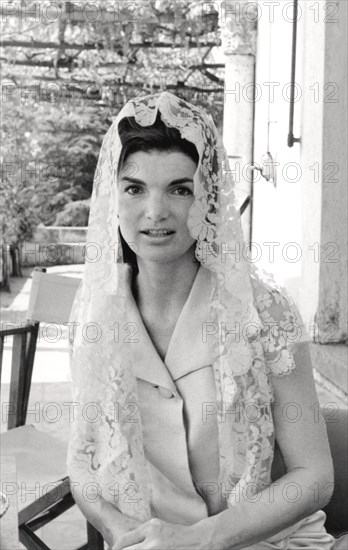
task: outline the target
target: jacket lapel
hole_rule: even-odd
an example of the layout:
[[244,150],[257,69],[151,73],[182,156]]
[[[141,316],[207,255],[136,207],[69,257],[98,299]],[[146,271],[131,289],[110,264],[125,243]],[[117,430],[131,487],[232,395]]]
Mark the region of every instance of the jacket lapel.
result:
[[131,292],[129,292],[127,304],[128,321],[134,324],[137,330],[130,343],[133,359],[134,371],[137,377],[156,385],[170,389],[173,393],[177,393],[175,384],[168,370],[163,362],[154,346],[142,319],[137,305]]
[[164,363],[155,348],[141,317],[138,307],[131,292],[128,293],[127,301],[128,321],[134,323],[137,329],[130,343],[133,357],[134,370],[137,377],[150,383],[170,389],[173,393],[177,393],[175,380],[193,371],[213,363],[214,359],[213,338],[204,338],[205,323],[209,323],[209,317],[211,294],[211,274],[209,270],[200,266],[187,300],[180,314],[171,338],[165,358]]
[[170,341],[165,359],[166,365],[174,381],[187,374],[208,365],[213,363],[215,356],[213,344],[215,339],[205,335],[205,331],[209,325],[210,331],[213,327],[210,323],[210,309],[212,285],[212,275],[210,271],[202,266],[200,266],[192,287],[191,291],[179,317]]

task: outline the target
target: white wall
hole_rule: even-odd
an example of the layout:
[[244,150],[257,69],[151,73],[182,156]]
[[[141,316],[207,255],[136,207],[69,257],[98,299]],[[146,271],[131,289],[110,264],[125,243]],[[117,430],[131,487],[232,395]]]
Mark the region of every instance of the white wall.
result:
[[[287,146],[289,120],[292,29],[292,10],[289,2],[273,2],[275,8],[271,11],[270,2],[259,1],[260,15],[258,33],[256,75],[256,92],[254,150],[254,162],[262,165],[262,158],[267,151],[267,133],[269,120],[269,150],[274,160],[278,163],[276,184],[266,181],[257,171],[254,186],[253,240],[262,247],[262,257],[259,263],[262,268],[274,273],[278,281],[288,286],[297,299],[298,285],[291,285],[291,280],[300,276],[302,256],[301,197],[301,187],[305,176],[300,171],[300,145],[296,143],[292,149]],[[299,101],[295,103],[295,136],[299,137],[301,112],[301,93],[299,93]],[[301,86],[301,55],[298,55],[296,80]],[[301,29],[302,21],[300,21],[298,51],[301,52]],[[271,246],[264,243],[274,243],[274,257],[272,257]]]
[[[270,9],[260,0],[259,4],[262,15],[259,22],[256,71],[256,83],[262,93],[260,101],[256,102],[254,160],[258,163],[267,149],[267,120],[276,121],[270,125],[270,153],[280,163],[276,187],[262,179],[254,183],[253,240],[261,244],[269,241],[280,242],[273,265],[266,249],[260,265],[274,273],[281,282],[285,282],[298,304],[307,326],[316,320],[324,332],[321,341],[326,342],[330,331],[325,327],[331,323],[336,327],[333,341],[345,341],[347,328],[347,128],[347,2],[343,0],[328,3],[299,0],[299,10],[296,81],[302,100],[295,103],[295,137],[301,137],[301,144],[295,144],[292,149],[287,146],[289,103],[281,90],[285,90],[290,80],[292,29],[290,2],[274,2],[274,22],[270,20]],[[278,252],[290,242],[298,243],[302,258],[296,262],[291,261],[296,248],[285,248],[285,255]],[[301,169],[301,176],[297,182],[288,181],[294,176],[289,163],[297,163]],[[275,89],[275,97],[272,103],[264,82],[280,83]],[[282,9],[289,5],[288,12]]]

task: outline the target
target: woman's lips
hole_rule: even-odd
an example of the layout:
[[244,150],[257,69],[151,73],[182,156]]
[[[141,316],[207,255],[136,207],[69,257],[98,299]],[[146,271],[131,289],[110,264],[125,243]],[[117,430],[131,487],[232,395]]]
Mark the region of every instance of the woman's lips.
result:
[[148,229],[150,230],[145,230],[141,231],[141,233],[147,236],[154,238],[160,238],[167,237],[175,233],[175,231],[167,229]]

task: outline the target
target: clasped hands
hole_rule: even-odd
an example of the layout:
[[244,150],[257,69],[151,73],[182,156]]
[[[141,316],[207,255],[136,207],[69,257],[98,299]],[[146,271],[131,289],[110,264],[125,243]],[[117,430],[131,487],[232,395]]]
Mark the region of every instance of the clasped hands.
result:
[[150,549],[157,550],[203,550],[209,548],[209,542],[200,529],[193,525],[187,526],[169,523],[156,518],[152,518],[134,529],[120,536],[117,541],[112,547],[112,550],[146,550]]

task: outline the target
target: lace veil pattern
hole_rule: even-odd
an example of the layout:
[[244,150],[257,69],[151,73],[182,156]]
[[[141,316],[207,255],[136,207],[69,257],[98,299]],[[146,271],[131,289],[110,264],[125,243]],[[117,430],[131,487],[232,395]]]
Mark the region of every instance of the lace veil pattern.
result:
[[[104,138],[95,175],[87,237],[87,259],[83,279],[72,309],[71,320],[75,325],[75,335],[71,353],[71,362],[74,390],[75,414],[68,454],[69,475],[97,498],[101,497],[115,505],[122,512],[141,521],[150,519],[151,490],[143,447],[141,413],[137,407],[137,387],[132,360],[123,331],[127,322],[126,309],[130,272],[123,259],[119,236],[117,212],[117,168],[122,146],[118,132],[118,123],[124,117],[133,116],[141,126],[153,125],[158,112],[165,124],[178,129],[182,137],[196,145],[200,161],[194,177],[194,201],[189,212],[188,225],[192,236],[196,241],[196,258],[214,274],[210,306],[210,321],[216,324],[215,346],[217,359],[213,364],[216,386],[216,399],[219,406],[218,420],[220,459],[220,483],[229,506],[238,505],[240,490],[253,494],[269,483],[274,444],[274,429],[271,409],[273,397],[270,375],[282,375],[290,373],[294,367],[293,353],[298,341],[304,339],[303,325],[294,304],[271,280],[262,280],[254,267],[234,253],[242,238],[239,214],[235,206],[234,185],[221,139],[210,117],[200,109],[167,92],[130,100],[115,119]],[[123,421],[123,412],[129,409],[129,404],[136,404],[132,422]]]

